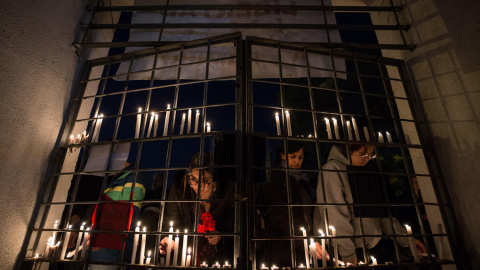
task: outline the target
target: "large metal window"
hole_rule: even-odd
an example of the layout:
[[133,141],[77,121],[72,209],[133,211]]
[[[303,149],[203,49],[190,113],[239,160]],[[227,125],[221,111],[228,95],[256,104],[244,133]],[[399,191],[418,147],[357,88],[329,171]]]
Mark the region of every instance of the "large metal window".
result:
[[[90,251],[83,256],[78,253],[76,260],[60,258],[66,236],[85,232],[91,222],[88,215],[72,218],[80,211],[87,213],[96,207],[113,203],[99,198],[111,182],[111,175],[130,173],[133,177],[132,187],[146,175],[144,185],[147,191],[153,189],[155,175],[162,175],[164,183],[157,198],[127,199],[127,202],[158,205],[156,226],[146,229],[145,236],[154,242],[150,262],[157,267],[161,267],[159,245],[162,237],[178,234],[169,232],[164,210],[175,203],[196,205],[194,228],[201,222],[200,212],[202,197],[170,201],[167,191],[187,172],[189,159],[197,153],[203,156],[208,151],[210,160],[198,164],[197,169],[212,172],[213,177],[235,189],[235,195],[230,200],[234,205],[232,231],[219,233],[223,238],[232,240],[232,266],[241,269],[260,269],[262,262],[257,260],[256,251],[260,241],[289,241],[292,248],[304,239],[326,240],[328,253],[335,258],[335,241],[351,237],[314,234],[304,237],[296,233],[302,224],[295,223],[294,214],[306,206],[326,214],[335,203],[313,200],[309,205],[293,201],[288,180],[285,187],[286,201],[281,204],[257,202],[256,188],[262,183],[271,183],[274,172],[301,172],[308,178],[315,195],[315,186],[323,183],[322,173],[333,144],[345,148],[356,142],[356,129],[368,132],[377,157],[367,172],[349,165],[344,172],[354,181],[368,175],[377,182],[371,194],[380,201],[356,201],[350,205],[361,220],[372,207],[382,214],[390,228],[394,225],[393,218],[402,219],[402,214],[409,213],[404,219],[419,225],[412,235],[394,233],[377,235],[357,234],[352,237],[360,239],[365,257],[370,258],[366,238],[374,236],[393,239],[396,260],[403,265],[413,264],[401,259],[399,243],[402,239],[419,238],[426,246],[425,260],[413,262],[424,266],[453,265],[457,244],[449,202],[444,199],[441,176],[433,170],[433,160],[426,145],[425,123],[405,67],[402,61],[250,37],[243,41],[240,33],[175,44],[93,60],[87,63],[66,123],[51,174],[45,182],[17,265],[27,268],[42,262],[57,269],[63,264],[76,264],[86,267],[90,264],[131,265],[123,259],[132,256],[123,249],[116,261],[108,263],[92,262]],[[264,207],[286,208],[289,233],[284,235],[263,234],[259,231],[257,209]],[[301,169],[276,166],[276,150],[295,142],[302,142],[306,158]],[[202,235],[191,231],[185,233],[174,225],[180,236],[188,235],[192,249],[192,261],[197,262],[198,251],[196,247]],[[122,155],[115,150],[126,146],[130,147],[128,160],[134,167],[115,167]],[[45,245],[53,233],[58,252],[43,257]],[[107,158],[88,169],[92,151],[101,151]],[[297,269],[302,262],[293,250],[287,261]],[[127,233],[127,221],[121,231],[89,231],[90,234],[106,233],[117,234]],[[328,220],[313,225],[327,232],[331,224]],[[134,224],[128,233],[133,237]],[[327,266],[335,266],[331,258]]]

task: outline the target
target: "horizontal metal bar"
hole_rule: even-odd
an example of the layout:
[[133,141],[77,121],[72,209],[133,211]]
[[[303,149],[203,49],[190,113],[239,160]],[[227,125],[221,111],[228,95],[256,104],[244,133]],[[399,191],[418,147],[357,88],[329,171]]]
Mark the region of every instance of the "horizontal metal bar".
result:
[[[175,23],[155,24],[92,24],[89,29],[165,29],[301,29],[316,30],[320,29],[333,30],[403,30],[405,31],[409,29],[410,25],[372,25],[342,24],[344,25],[336,24],[275,24],[271,23],[267,24],[247,23]],[[87,29],[88,25],[83,24],[81,29]]]
[[166,9],[170,11],[175,10],[196,10],[200,11],[207,10],[228,10],[232,11],[241,10],[271,10],[278,11],[282,10],[295,11],[340,11],[363,12],[384,12],[399,11],[404,7],[400,6],[333,6],[311,5],[167,5],[169,6],[161,5],[150,5],[146,6],[86,6],[89,11],[103,12],[112,11],[162,11]]

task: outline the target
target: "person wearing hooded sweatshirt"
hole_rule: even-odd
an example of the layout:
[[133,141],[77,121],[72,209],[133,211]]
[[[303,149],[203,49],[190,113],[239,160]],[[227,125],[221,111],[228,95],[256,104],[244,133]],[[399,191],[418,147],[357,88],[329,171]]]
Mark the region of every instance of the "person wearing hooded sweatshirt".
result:
[[[388,238],[382,238],[382,234],[396,235],[406,235],[406,230],[394,217],[391,223],[388,217],[360,217],[354,212],[354,208],[351,204],[355,201],[352,195],[351,179],[352,175],[346,172],[349,165],[360,166],[353,169],[357,171],[362,167],[366,165],[370,160],[375,158],[373,145],[362,143],[357,144],[350,144],[350,148],[347,156],[346,150],[345,146],[333,146],[328,157],[328,161],[323,167],[323,171],[319,176],[317,188],[317,203],[335,204],[331,206],[327,206],[326,211],[328,226],[335,226],[337,236],[348,236],[377,235],[374,237],[364,237],[369,256],[375,256],[380,264],[388,261],[396,261],[396,255],[392,240]],[[335,240],[338,247],[338,252],[342,260],[346,263],[357,264],[357,256],[361,258],[363,253],[362,246],[362,238],[339,238]],[[397,237],[401,259],[412,260],[408,247],[410,240],[406,237]],[[315,221],[321,224],[326,224],[324,207],[320,205],[315,213]],[[362,189],[365,194],[362,196],[377,196],[371,190]],[[417,244],[417,250],[422,250],[421,242]],[[362,133],[363,141],[366,141]],[[362,233],[361,223],[363,227]]]

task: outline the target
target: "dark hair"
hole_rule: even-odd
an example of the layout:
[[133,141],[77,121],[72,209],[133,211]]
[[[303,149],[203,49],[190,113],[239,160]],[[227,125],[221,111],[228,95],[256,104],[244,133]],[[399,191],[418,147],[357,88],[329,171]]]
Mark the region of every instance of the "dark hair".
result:
[[[210,159],[213,157],[209,152],[203,152],[203,158],[201,157],[201,153],[199,152],[193,156],[189,162],[187,171],[186,171],[181,179],[182,187],[183,185],[184,195],[186,191],[186,190],[191,188],[189,184],[187,184],[187,178],[192,169],[209,166],[209,165],[213,165],[213,160]],[[213,177],[212,169],[208,168],[203,169],[203,170],[209,172]],[[216,180],[214,176],[213,181],[215,181]]]
[[276,165],[280,165],[282,160],[281,157],[281,155],[292,154],[297,152],[302,149],[304,149],[303,143],[300,141],[287,141],[287,153],[285,153],[284,148],[284,143],[282,142],[277,151],[275,163]]

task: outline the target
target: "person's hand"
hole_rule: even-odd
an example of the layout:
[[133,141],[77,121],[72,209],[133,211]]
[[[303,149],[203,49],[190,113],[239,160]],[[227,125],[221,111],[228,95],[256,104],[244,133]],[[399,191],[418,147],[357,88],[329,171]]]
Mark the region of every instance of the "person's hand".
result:
[[422,258],[425,256],[421,255],[426,253],[426,249],[424,245],[420,240],[416,239],[415,240],[415,245],[417,253],[421,259]]
[[[320,243],[319,242],[315,242],[316,246],[316,250],[317,258],[318,260],[322,260],[323,259],[322,256],[322,247]],[[330,258],[329,254],[328,253],[326,249],[325,252],[327,260],[331,259]]]
[[[205,235],[205,238],[207,238],[209,244],[213,245],[217,245],[221,238],[221,236],[217,235]],[[219,232],[215,231],[213,232],[217,233]]]
[[[86,247],[85,247],[87,250],[90,245],[90,234],[88,234],[87,236],[86,234],[86,238],[85,236],[83,241],[87,241],[86,243]],[[99,247],[92,247],[92,251],[96,251],[100,249]]]
[[169,243],[169,239],[168,237],[164,237],[161,241],[160,244],[159,249],[160,247],[160,253],[162,254],[166,254],[167,252],[167,248],[170,247],[170,250],[173,250],[175,245],[174,240],[170,241],[170,246]]

